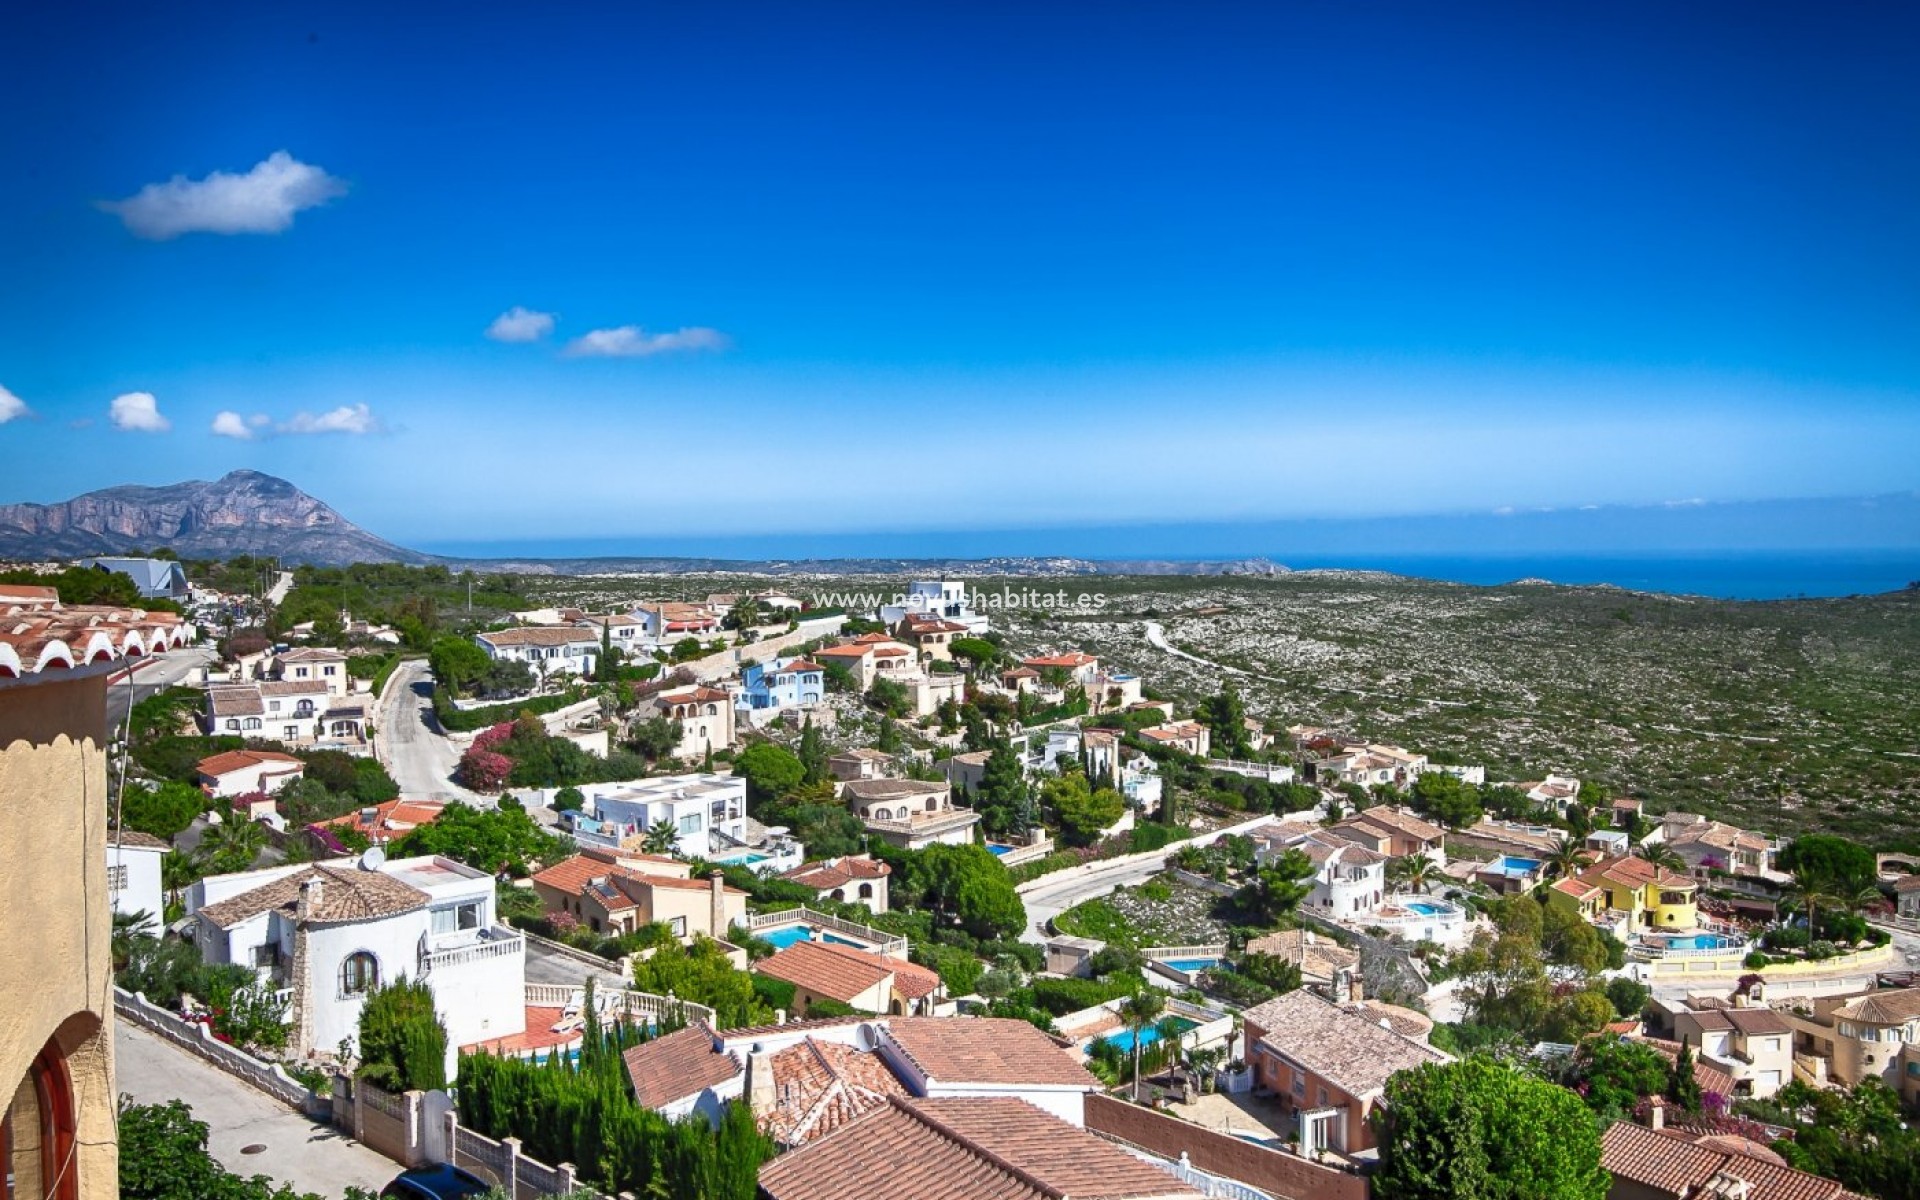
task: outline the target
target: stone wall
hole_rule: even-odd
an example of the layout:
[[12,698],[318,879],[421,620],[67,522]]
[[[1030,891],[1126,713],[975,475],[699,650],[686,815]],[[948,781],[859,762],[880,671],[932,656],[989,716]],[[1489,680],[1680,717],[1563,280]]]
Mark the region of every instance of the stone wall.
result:
[[206,1023],[185,1021],[146,1000],[144,996],[114,987],[114,1001],[117,1015],[192,1053],[287,1105],[303,1112],[316,1112],[329,1103],[314,1096],[305,1085],[293,1079],[277,1064],[267,1063],[215,1038]]

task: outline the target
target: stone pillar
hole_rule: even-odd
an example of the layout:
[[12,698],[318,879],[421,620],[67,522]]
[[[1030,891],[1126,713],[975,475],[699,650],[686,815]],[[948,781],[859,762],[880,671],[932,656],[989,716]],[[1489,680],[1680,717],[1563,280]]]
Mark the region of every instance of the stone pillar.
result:
[[718,869],[710,873],[710,936],[717,940],[727,937],[728,926],[726,917],[724,891],[724,873]]
[[510,1196],[518,1196],[518,1172],[522,1141],[514,1137],[508,1137],[501,1140],[506,1153],[503,1169],[502,1189]]
[[403,1151],[405,1163],[411,1168],[429,1165],[425,1151],[425,1132],[422,1126],[422,1110],[423,1092],[413,1089],[403,1093]]

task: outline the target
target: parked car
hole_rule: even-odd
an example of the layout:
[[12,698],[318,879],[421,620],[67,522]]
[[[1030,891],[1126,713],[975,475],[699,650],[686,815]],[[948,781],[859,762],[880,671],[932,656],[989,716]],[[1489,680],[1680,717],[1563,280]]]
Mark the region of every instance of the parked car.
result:
[[400,1200],[454,1200],[481,1195],[489,1190],[490,1184],[471,1173],[448,1163],[436,1166],[405,1171],[384,1187],[379,1195]]

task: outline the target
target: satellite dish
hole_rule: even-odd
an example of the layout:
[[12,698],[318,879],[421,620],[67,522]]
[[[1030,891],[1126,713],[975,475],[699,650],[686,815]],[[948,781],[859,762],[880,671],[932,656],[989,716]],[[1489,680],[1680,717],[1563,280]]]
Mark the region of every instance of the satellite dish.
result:
[[358,864],[361,869],[367,871],[378,871],[386,861],[386,853],[380,846],[372,846],[360,854]]

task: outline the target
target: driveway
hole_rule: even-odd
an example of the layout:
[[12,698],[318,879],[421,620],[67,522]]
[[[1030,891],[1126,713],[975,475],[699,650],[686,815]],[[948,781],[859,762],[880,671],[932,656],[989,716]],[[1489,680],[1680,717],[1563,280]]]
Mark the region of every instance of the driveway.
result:
[[[242,1175],[265,1174],[300,1191],[336,1198],[350,1185],[376,1192],[402,1170],[401,1166],[326,1125],[319,1124],[189,1053],[124,1020],[115,1026],[116,1075],[118,1091],[145,1105],[182,1099],[210,1129],[209,1149],[213,1157],[229,1170]],[[263,1147],[249,1154],[245,1149]]]
[[401,795],[414,799],[455,800],[486,809],[494,806],[494,799],[470,791],[453,782],[452,776],[462,750],[443,734],[433,713],[431,672],[425,660],[402,661],[390,679],[376,715],[376,754],[400,787]]

